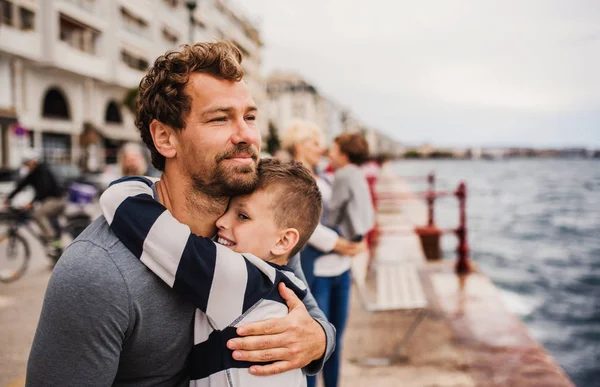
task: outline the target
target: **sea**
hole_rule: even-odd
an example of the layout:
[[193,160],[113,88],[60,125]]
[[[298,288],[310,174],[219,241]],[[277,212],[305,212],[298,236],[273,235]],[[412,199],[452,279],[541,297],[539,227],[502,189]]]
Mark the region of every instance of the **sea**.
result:
[[[431,172],[436,174],[436,190],[454,190],[461,180],[466,183],[468,192],[467,205],[468,238],[471,258],[482,272],[489,276],[501,291],[507,307],[520,317],[533,337],[543,345],[564,369],[577,386],[600,386],[600,159],[496,159],[492,160],[403,160],[395,162],[395,168],[400,176],[424,176]],[[435,214],[438,228],[455,227],[458,221],[457,199],[443,198],[436,201]],[[456,239],[452,234],[441,238],[445,259],[455,259]],[[411,188],[416,191],[424,191],[428,185],[424,182],[412,181]]]

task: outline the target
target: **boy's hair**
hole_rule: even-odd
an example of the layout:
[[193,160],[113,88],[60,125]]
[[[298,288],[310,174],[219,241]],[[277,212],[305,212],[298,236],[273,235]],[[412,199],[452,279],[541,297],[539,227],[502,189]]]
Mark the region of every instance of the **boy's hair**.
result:
[[322,200],[320,191],[310,171],[300,163],[293,161],[284,161],[273,158],[260,159],[258,166],[258,184],[255,190],[262,190],[269,189],[275,197],[272,202],[271,207],[276,225],[281,228],[296,228],[299,234],[299,241],[290,253],[289,258],[299,252],[311,236],[319,223],[322,209]]
[[197,43],[193,45],[184,45],[163,55],[159,56],[143,78],[140,83],[136,99],[136,116],[135,123],[141,134],[142,139],[150,151],[152,163],[156,169],[163,171],[165,166],[165,157],[158,152],[151,136],[149,127],[151,122],[155,119],[177,130],[182,130],[186,125],[185,121],[191,109],[191,98],[185,90],[190,77],[194,73],[204,73],[220,79],[231,81],[241,81],[244,74],[241,64],[242,60],[242,54],[235,44],[225,41]]
[[334,140],[338,145],[341,152],[348,156],[349,161],[353,164],[359,165],[367,161],[369,154],[369,147],[368,143],[363,135],[359,133],[345,133],[336,137]]

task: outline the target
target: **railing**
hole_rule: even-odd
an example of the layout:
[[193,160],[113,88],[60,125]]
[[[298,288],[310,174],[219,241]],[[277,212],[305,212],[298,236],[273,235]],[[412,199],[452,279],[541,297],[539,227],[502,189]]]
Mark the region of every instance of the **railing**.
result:
[[[392,191],[377,193],[376,201],[383,200],[408,200],[417,198],[425,200],[427,204],[427,225],[422,227],[416,227],[414,231],[419,235],[425,254],[428,259],[438,259],[441,257],[439,243],[439,239],[442,234],[448,233],[452,233],[456,235],[458,242],[456,251],[457,255],[457,260],[455,269],[458,274],[466,274],[472,271],[472,267],[469,255],[468,235],[466,211],[467,189],[465,181],[460,182],[455,191],[435,191],[436,176],[433,172],[425,176],[416,176],[400,177],[405,181],[427,181],[428,185],[427,191],[413,193],[393,192]],[[445,197],[456,197],[458,201],[459,218],[457,227],[448,229],[439,229],[435,224],[435,203],[437,199]],[[398,230],[392,230],[386,233],[403,233],[406,231]]]

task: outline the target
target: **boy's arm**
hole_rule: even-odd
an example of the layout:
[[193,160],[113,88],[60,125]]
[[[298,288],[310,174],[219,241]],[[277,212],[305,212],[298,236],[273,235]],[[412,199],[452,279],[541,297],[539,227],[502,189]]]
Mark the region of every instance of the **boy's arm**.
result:
[[[218,324],[231,322],[273,288],[271,283],[255,267],[248,265],[244,256],[214,242],[210,239],[192,234],[188,226],[177,221],[168,210],[153,198],[152,181],[142,177],[130,177],[119,180],[111,185],[100,198],[100,205],[103,213],[115,234],[127,248],[151,270],[177,292],[191,298],[195,306],[204,312]],[[245,297],[248,282],[252,283],[252,293]],[[273,275],[269,278],[272,282],[275,277],[273,269]]]

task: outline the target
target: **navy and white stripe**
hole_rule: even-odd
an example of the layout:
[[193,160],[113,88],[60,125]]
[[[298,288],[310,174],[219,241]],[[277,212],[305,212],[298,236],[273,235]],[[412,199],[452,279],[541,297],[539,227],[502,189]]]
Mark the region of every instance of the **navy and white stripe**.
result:
[[305,386],[305,378],[300,369],[271,377],[256,377],[248,373],[246,369],[255,363],[235,361],[225,344],[231,337],[236,337],[235,327],[243,324],[287,315],[288,310],[276,287],[283,282],[302,299],[306,294],[306,286],[289,269],[268,263],[251,254],[239,254],[224,246],[217,244],[211,239],[192,234],[189,227],[177,221],[167,209],[154,199],[153,182],[145,177],[126,177],[112,183],[100,198],[100,205],[104,216],[115,234],[128,249],[146,266],[176,291],[191,298],[197,308],[194,331],[194,346],[189,363],[194,386],[243,386],[247,385],[274,386]]

